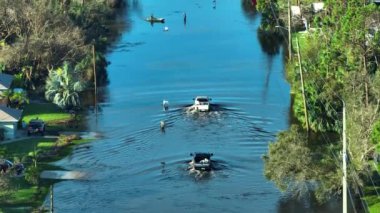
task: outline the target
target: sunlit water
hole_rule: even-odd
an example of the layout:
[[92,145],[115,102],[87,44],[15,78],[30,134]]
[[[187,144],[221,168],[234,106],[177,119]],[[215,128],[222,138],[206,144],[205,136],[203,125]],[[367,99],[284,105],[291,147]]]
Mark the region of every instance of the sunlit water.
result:
[[[264,177],[262,155],[266,153],[269,142],[274,140],[276,133],[288,128],[290,105],[289,86],[285,79],[282,53],[270,56],[264,53],[257,38],[257,30],[261,17],[243,10],[240,0],[228,0],[172,0],[135,0],[130,2],[125,19],[131,25],[111,50],[107,57],[111,63],[108,70],[110,84],[101,91],[102,99],[98,116],[91,114],[89,120],[90,131],[102,132],[104,138],[76,149],[73,155],[57,163],[67,169],[87,172],[88,179],[67,181],[55,184],[55,212],[245,212],[295,212],[303,210],[318,212],[305,203],[284,203],[282,195],[274,185]],[[187,171],[188,163],[191,159],[189,153],[198,151],[212,152],[218,169],[203,178],[196,178]],[[183,108],[191,104],[196,95],[212,96],[216,109],[210,113],[188,114]],[[167,23],[151,25],[142,19],[153,13],[156,17],[165,17]],[[164,112],[161,105],[163,98],[170,101],[169,111]],[[165,133],[159,130],[160,121],[166,121]],[[187,24],[183,20],[183,12],[187,13]],[[170,30],[164,31],[166,25]]]

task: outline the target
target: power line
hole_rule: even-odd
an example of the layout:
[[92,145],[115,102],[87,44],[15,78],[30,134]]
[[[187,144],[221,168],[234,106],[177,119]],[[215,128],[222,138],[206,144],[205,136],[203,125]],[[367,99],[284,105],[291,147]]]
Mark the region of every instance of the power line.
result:
[[[364,210],[367,211],[368,207],[368,205],[365,199],[364,199],[360,196],[365,196],[364,191],[360,185],[358,181],[359,180],[355,180],[357,186],[359,190],[359,197],[360,199]],[[317,101],[321,103],[321,105],[326,105],[324,104],[330,105],[331,109],[337,114],[340,114],[335,110],[334,106],[333,108],[329,102],[323,103],[318,99],[316,99]],[[358,179],[358,175],[354,167],[352,170],[352,164],[351,166],[351,170],[354,174],[357,179]],[[343,101],[340,96],[338,96],[333,90],[334,95],[338,97],[339,99]],[[318,85],[314,82],[309,82],[311,83],[315,86]],[[322,79],[322,82],[323,80],[325,84],[327,83]],[[376,191],[376,189],[375,185],[373,185],[375,189]],[[353,202],[351,199],[351,203],[353,204]],[[324,134],[321,131],[322,135]],[[311,103],[309,102],[308,102],[309,104]],[[324,138],[326,139],[325,136]]]
[[[371,175],[367,169],[366,173],[367,172],[369,177],[371,181],[371,183],[376,193],[376,195],[380,197],[379,194],[379,192],[377,190],[376,185],[373,180],[371,176]],[[330,105],[330,108],[337,114],[339,114],[332,105],[328,102],[325,103],[328,105]],[[353,168],[356,175],[357,176],[358,176],[356,172],[355,168]],[[334,95],[336,95],[337,97],[337,95],[333,90]],[[323,105],[323,104],[320,100],[319,102]],[[315,85],[317,84],[313,82],[314,86]],[[321,80],[325,82],[323,83],[326,83],[323,79]],[[309,103],[310,105],[310,102]]]
[[[274,12],[272,4],[272,1],[270,1],[270,5],[272,13],[275,19],[277,24],[279,23],[278,18],[277,18],[275,13]],[[378,193],[374,183],[371,177],[370,177],[372,184],[373,185],[377,195],[379,196],[379,193]],[[343,103],[344,105],[343,99],[333,91],[333,94],[339,98]],[[351,192],[349,189],[350,199],[350,200],[353,205],[354,206],[352,198]],[[331,109],[337,114],[339,114],[335,109],[335,108],[330,105]],[[331,151],[336,161],[338,161],[337,157],[335,156],[334,151],[333,153],[331,149]],[[365,210],[366,210],[366,208],[363,203],[363,199],[360,198],[362,202],[362,204]],[[357,174],[354,168],[353,173],[354,171],[356,178],[357,176]],[[325,103],[324,105],[320,100],[316,100],[319,101],[324,107]],[[359,184],[357,181],[357,186],[361,189]],[[326,84],[325,80],[323,78],[322,81]],[[346,155],[344,154],[343,157],[344,158],[346,158]],[[367,209],[368,207],[368,205],[365,200],[364,201],[367,205]],[[327,142],[325,139],[326,139],[324,135],[324,139],[327,144]],[[283,33],[282,32],[282,36],[285,37]],[[347,152],[344,149],[344,153]],[[362,194],[364,195],[364,193],[362,190]],[[329,104],[328,101],[327,104]],[[308,117],[304,118],[307,119],[307,118]],[[292,41],[287,41],[290,42]],[[290,30],[289,28],[288,30]],[[302,63],[301,61],[300,63]],[[302,70],[301,71],[302,73]]]
[[[367,211],[368,209],[368,204],[365,199],[361,199],[363,198],[362,197],[364,198],[365,197],[365,195],[363,187],[361,187],[359,181],[358,176],[355,170],[355,168],[353,168],[354,172],[354,176],[353,177],[355,178],[353,178],[356,183],[358,187],[359,195],[361,202],[363,208],[365,212],[369,212]],[[352,168],[352,165],[351,166]]]
[[[273,4],[272,0],[270,0],[270,3],[271,11],[275,19],[277,25],[280,26],[279,17],[278,19],[274,11],[272,4]],[[282,35],[288,47],[291,45],[290,36],[288,40],[281,29],[280,32],[281,30],[281,35]],[[289,59],[291,59],[291,47],[289,51],[290,51]],[[290,30],[292,29],[287,29]],[[289,21],[290,23],[290,20]]]
[[355,207],[354,203],[351,192],[350,188],[348,188],[348,191],[351,203],[352,203],[354,212],[356,213],[357,212],[356,209],[356,205]]
[[[368,174],[368,176],[369,176],[373,186],[374,186],[375,191],[378,197],[380,197],[380,196],[378,192],[374,182],[371,176],[371,174]],[[369,171],[368,170],[368,172],[369,172]]]

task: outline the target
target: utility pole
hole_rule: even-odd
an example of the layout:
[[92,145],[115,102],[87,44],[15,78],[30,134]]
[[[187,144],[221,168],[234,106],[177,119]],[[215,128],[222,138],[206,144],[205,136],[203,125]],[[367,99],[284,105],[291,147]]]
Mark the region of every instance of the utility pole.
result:
[[51,185],[50,188],[50,213],[53,213],[54,211],[54,207],[53,204],[54,206],[53,198],[54,194],[53,196],[53,185]]
[[292,59],[292,46],[291,29],[291,11],[290,0],[288,0],[288,47],[289,61],[293,60]]
[[342,180],[343,194],[343,213],[347,213],[347,158],[346,147],[347,143],[346,138],[346,115],[345,102],[343,101],[342,100],[343,104],[343,157],[342,155],[343,163],[343,176]]
[[95,49],[95,45],[94,43],[92,47],[93,57],[93,66],[94,82],[94,102],[95,112],[97,116],[97,81],[96,66]]
[[299,44],[298,37],[296,37],[297,50],[298,56],[299,69],[301,81],[302,95],[303,96],[304,112],[305,119],[307,132],[309,132],[309,125],[307,109],[305,93],[304,86],[303,72],[302,69],[301,58]]

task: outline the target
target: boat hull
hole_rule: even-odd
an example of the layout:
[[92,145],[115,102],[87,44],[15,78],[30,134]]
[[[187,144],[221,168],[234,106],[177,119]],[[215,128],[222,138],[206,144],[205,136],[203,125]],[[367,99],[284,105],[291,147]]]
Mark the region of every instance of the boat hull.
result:
[[165,21],[165,19],[163,18],[156,18],[152,17],[154,18],[149,17],[145,19],[146,21],[150,22],[154,23],[152,22],[160,23],[164,23]]

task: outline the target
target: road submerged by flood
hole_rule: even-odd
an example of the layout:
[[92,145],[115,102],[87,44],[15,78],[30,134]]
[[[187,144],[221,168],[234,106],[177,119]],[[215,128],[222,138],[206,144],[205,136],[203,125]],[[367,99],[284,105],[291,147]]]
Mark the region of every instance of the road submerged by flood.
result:
[[[131,0],[125,18],[131,26],[112,49],[107,58],[111,63],[108,68],[109,85],[101,91],[99,116],[89,115],[89,130],[101,132],[104,137],[82,148],[78,147],[71,156],[57,163],[67,169],[85,172],[89,177],[85,180],[70,180],[55,184],[55,212],[244,212],[298,212],[289,210],[308,210],[320,212],[307,205],[282,202],[283,197],[275,185],[264,178],[262,155],[266,153],[268,145],[279,131],[287,129],[289,124],[290,98],[289,86],[285,79],[282,53],[267,55],[257,39],[257,29],[260,23],[260,16],[246,10],[240,1],[230,0],[203,1],[199,0],[158,1],[150,0]],[[194,178],[187,169],[191,152],[214,152],[213,158],[218,168],[203,178]],[[193,98],[198,95],[211,96],[217,108],[209,113],[187,114],[183,108],[192,104]],[[143,19],[152,14],[166,19],[166,23],[150,25]],[[169,111],[163,111],[161,104],[164,98],[170,103]],[[166,121],[165,133],[159,130],[160,121]],[[186,25],[183,19],[183,11],[187,16]]]

